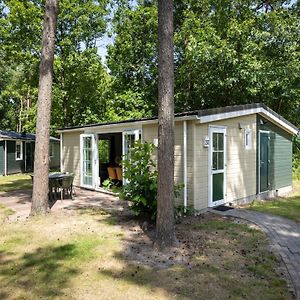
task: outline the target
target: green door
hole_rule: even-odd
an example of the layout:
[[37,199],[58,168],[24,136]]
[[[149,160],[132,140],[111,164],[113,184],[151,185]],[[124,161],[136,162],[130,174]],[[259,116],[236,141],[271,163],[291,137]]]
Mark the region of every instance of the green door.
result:
[[260,168],[259,166],[260,172],[260,192],[264,192],[269,190],[269,133],[267,132],[260,132]]

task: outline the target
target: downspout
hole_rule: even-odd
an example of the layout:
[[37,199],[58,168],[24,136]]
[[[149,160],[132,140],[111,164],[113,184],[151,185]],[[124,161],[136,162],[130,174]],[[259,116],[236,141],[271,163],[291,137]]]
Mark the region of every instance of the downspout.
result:
[[7,174],[7,142],[5,139],[5,145],[4,160],[4,176],[8,175]]
[[61,172],[65,171],[63,169],[63,133],[60,133],[60,170]]
[[186,211],[187,205],[187,121],[184,121],[183,124],[183,168],[184,186],[184,207]]

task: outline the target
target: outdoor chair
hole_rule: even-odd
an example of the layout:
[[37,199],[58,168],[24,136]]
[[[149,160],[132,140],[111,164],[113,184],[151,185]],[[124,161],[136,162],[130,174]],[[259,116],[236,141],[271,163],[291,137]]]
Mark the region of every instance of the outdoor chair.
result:
[[122,174],[122,168],[120,167],[119,167],[115,168],[115,169],[117,177],[117,180],[121,182],[122,182],[123,175]]
[[68,174],[68,176],[65,176],[60,179],[59,182],[60,187],[61,191],[61,200],[63,200],[65,194],[70,195],[70,198],[73,199],[73,186],[74,174]]
[[109,178],[112,180],[117,180],[117,172],[116,174],[115,168],[111,167],[108,167],[107,169]]

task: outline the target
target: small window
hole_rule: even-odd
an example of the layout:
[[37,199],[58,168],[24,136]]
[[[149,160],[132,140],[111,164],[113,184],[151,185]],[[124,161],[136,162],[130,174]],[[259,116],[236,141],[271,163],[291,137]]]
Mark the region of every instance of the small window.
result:
[[49,153],[49,157],[53,157],[54,155],[54,144],[52,143],[50,144]]
[[251,150],[252,148],[252,133],[251,129],[245,129],[244,142],[246,151],[247,150]]
[[22,160],[23,158],[23,152],[22,141],[16,141],[16,143],[15,156],[16,160]]

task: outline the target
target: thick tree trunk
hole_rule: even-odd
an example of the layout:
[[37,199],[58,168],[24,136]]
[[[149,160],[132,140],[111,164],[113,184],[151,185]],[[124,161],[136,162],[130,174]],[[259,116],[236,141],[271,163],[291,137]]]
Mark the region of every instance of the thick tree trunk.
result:
[[49,147],[50,127],[52,87],[53,75],[54,48],[55,44],[55,34],[58,10],[58,0],[46,0],[45,7],[45,12],[43,26],[42,49],[41,60],[39,74],[39,87],[37,113],[36,138],[34,168],[34,176],[33,191],[31,211],[31,215],[44,214],[49,210],[48,199],[48,188],[49,181],[48,177],[49,173]]
[[171,246],[175,243],[174,218],[174,70],[173,47],[173,0],[158,0],[158,24],[159,60],[159,83],[158,87],[159,101],[158,128],[158,202],[156,228],[156,248],[161,249]]

